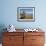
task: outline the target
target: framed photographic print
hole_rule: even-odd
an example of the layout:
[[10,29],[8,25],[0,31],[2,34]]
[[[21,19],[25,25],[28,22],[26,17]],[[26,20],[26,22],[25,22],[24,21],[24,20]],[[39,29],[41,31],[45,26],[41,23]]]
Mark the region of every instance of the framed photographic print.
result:
[[17,21],[24,22],[30,22],[35,21],[35,7],[18,7],[17,10]]

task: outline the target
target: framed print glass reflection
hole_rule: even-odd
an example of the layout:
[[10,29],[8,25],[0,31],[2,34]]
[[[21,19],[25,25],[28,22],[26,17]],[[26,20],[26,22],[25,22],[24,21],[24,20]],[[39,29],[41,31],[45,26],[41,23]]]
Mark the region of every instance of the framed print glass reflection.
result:
[[17,21],[24,22],[30,22],[35,21],[35,7],[18,7],[17,10]]

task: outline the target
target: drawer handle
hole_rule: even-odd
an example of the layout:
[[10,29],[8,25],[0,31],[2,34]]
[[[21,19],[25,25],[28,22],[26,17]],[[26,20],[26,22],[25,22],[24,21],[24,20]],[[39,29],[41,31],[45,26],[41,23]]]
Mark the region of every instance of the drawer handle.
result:
[[33,39],[31,40],[35,40],[37,39]]
[[11,38],[8,39],[13,40]]
[[11,40],[13,40],[13,38],[8,38]]

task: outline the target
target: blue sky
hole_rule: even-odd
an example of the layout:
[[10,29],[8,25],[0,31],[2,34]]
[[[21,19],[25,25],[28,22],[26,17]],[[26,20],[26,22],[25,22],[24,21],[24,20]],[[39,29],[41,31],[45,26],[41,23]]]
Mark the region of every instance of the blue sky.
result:
[[23,10],[26,14],[30,14],[33,13],[33,9],[21,9],[20,11],[22,14]]

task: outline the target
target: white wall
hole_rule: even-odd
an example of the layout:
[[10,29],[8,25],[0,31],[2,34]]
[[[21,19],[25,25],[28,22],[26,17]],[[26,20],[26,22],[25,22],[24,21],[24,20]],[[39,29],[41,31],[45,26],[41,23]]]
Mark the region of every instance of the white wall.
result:
[[[31,27],[29,28],[34,27],[42,27],[46,29],[46,0],[2,0],[0,1],[1,3],[1,11],[0,20],[0,24],[4,24],[6,26],[10,24],[12,24],[17,28],[23,28],[21,29],[26,28],[27,28]],[[17,19],[17,7],[35,7],[35,22],[18,22]]]

